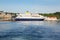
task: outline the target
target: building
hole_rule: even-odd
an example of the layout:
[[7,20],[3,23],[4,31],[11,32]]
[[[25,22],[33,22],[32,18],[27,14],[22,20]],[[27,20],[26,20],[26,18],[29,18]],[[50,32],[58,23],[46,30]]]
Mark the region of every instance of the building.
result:
[[46,17],[45,20],[51,20],[52,21],[57,20],[57,17],[53,16],[49,17]]
[[5,12],[1,11],[0,12],[0,20],[4,21],[2,20],[6,21],[9,20],[13,20],[11,19],[14,18],[16,15],[16,13]]

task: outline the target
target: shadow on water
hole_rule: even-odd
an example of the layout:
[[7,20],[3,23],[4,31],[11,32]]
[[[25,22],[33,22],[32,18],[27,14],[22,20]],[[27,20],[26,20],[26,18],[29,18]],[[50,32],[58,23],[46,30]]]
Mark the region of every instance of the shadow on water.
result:
[[[7,30],[5,29],[4,31],[0,31],[0,40],[60,40],[60,32],[55,32],[55,30],[53,29],[54,27],[56,28],[55,25],[58,25],[58,24],[56,24],[56,21],[55,24],[51,22],[46,22],[45,20],[44,22],[13,22],[13,23],[9,22],[5,24],[5,22],[3,23],[2,24],[4,24],[5,26],[8,26],[9,28],[7,28]],[[10,28],[10,26],[12,27]],[[48,27],[49,25],[50,27]],[[1,23],[0,23],[1,24]],[[51,26],[50,25],[51,25]],[[51,26],[52,26],[52,27]],[[54,26],[54,27],[53,26]],[[53,27],[53,28],[52,27]],[[10,28],[10,29],[9,29]],[[8,29],[9,29],[9,30]],[[6,30],[6,31],[5,30]]]

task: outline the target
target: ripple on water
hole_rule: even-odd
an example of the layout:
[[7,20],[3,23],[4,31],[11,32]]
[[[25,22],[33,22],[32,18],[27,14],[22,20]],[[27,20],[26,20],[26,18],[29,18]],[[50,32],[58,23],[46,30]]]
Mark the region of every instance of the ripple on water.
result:
[[[9,22],[7,23],[7,22],[4,22],[2,24],[0,23],[0,28],[5,29],[1,31],[1,29],[0,29],[0,40],[60,40],[60,31],[57,32],[57,31],[55,31],[56,26],[58,26],[56,30],[59,28],[60,28],[60,27],[59,27],[60,25],[58,26],[58,24],[55,23],[55,24],[52,25],[51,22],[49,23],[48,22],[45,23],[45,22],[42,22],[42,24],[40,24],[41,22],[28,22],[25,24],[25,22],[14,22],[12,23],[12,22]],[[5,28],[7,26],[8,28]],[[51,25],[51,27],[49,25]],[[37,23],[37,24],[34,24]],[[4,26],[1,25],[4,25]],[[31,24],[31,23],[33,23]],[[37,24],[39,24],[37,25]],[[48,24],[50,24],[48,25]],[[4,26],[5,26],[5,27]],[[48,27],[49,26],[49,27]],[[54,27],[53,26],[54,26]]]

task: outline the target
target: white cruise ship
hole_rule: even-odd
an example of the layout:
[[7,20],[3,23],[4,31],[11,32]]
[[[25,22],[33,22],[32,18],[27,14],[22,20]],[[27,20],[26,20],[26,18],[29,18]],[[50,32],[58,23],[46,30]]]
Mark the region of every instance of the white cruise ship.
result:
[[37,14],[32,14],[28,12],[25,14],[21,14],[17,15],[17,18],[16,16],[15,21],[43,21],[44,20],[44,16]]

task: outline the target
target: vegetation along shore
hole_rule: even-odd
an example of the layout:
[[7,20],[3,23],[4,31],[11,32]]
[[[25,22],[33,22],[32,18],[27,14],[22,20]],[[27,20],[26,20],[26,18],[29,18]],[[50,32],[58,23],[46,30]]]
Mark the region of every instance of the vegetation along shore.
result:
[[54,16],[58,18],[56,19],[60,19],[60,12],[56,12],[54,13],[43,13],[45,14],[40,13],[38,14],[49,17],[54,17]]

